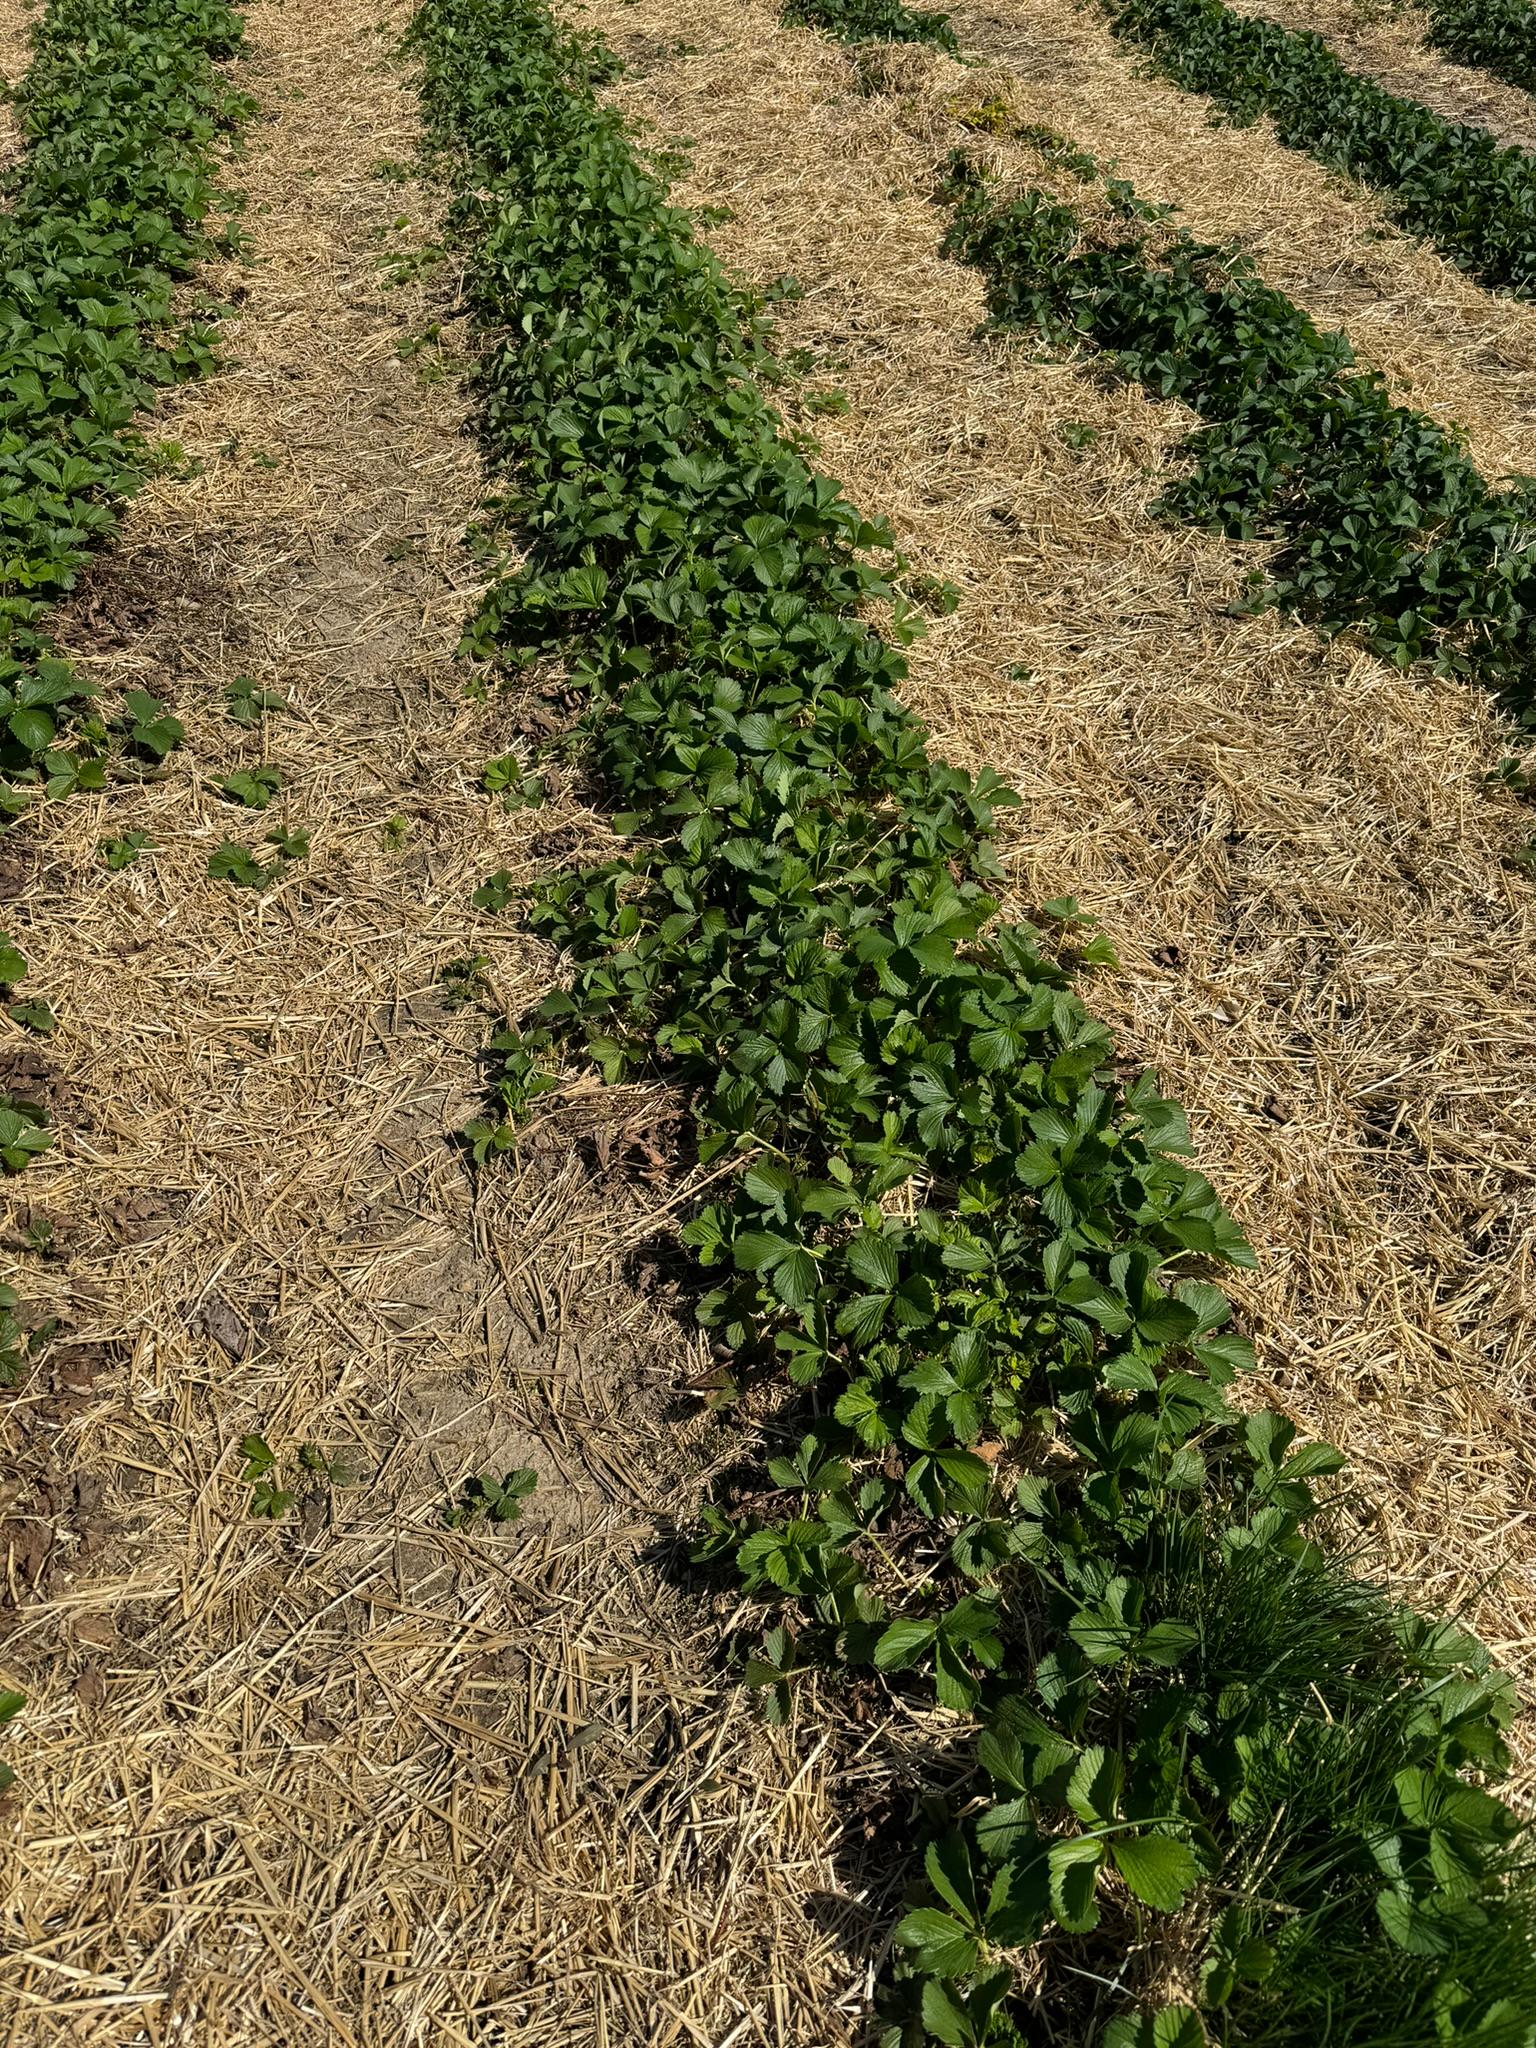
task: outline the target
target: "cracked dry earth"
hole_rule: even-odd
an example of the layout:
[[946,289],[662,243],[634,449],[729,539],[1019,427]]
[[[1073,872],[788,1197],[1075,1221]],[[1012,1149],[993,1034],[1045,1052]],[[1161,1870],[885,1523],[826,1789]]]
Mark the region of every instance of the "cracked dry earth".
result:
[[[464,408],[453,271],[434,251],[433,196],[409,181],[417,103],[395,54],[403,10],[257,0],[240,71],[262,108],[229,175],[245,193],[249,259],[210,282],[228,300],[222,372],[178,396],[161,423],[189,460],[146,490],[64,621],[64,641],[105,693],[151,688],[188,727],[163,773],[50,809],[5,845],[6,918],[60,1020],[43,1051],[0,1018],[0,1073],[49,1098],[62,1139],[54,1154],[0,1192],[0,1273],[61,1336],[0,1421],[5,1553],[0,1679],[30,1696],[7,1748],[19,1777],[1,1807],[0,2039],[9,2044],[266,2044],[827,2042],[857,1977],[833,1884],[825,1757],[771,1739],[714,1658],[720,1622],[655,1568],[699,1451],[673,1390],[701,1361],[643,1247],[654,1229],[669,1126],[654,1099],[626,1090],[533,1135],[514,1168],[476,1178],[454,1136],[476,1107],[492,1013],[525,1004],[551,970],[529,940],[469,904],[491,870],[527,880],[598,833],[576,790],[511,816],[480,788],[484,762],[559,722],[547,705],[475,701],[454,650],[481,573],[462,540],[483,488]],[[452,1529],[442,1513],[468,1475],[533,1466],[540,1485],[515,1529]],[[269,858],[272,821],[310,840],[265,891],[209,879],[208,857],[229,837]],[[262,814],[226,802],[217,779],[264,762],[282,771],[282,793]],[[266,1442],[289,1512],[257,1518],[241,1439]],[[150,846],[115,874],[97,844],[135,830]],[[227,715],[234,685],[274,699],[253,727]]]

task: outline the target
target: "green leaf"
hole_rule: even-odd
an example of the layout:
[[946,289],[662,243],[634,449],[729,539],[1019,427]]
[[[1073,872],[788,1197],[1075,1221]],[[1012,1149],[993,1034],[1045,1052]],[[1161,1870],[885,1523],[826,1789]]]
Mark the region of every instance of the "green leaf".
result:
[[977,1923],[979,1912],[969,1855],[963,1835],[953,1832],[928,1844],[925,1856],[925,1867],[928,1880],[943,1901],[970,1927]]
[[907,1668],[918,1660],[933,1644],[937,1635],[937,1626],[934,1622],[917,1620],[897,1620],[888,1626],[876,1642],[873,1658],[876,1669],[883,1671]]
[[1111,1843],[1111,1853],[1115,1866],[1131,1891],[1146,1904],[1160,1911],[1173,1911],[1179,1908],[1199,1877],[1198,1865],[1188,1845],[1170,1836],[1153,1834],[1117,1835]]
[[1207,2037],[1198,2013],[1186,2006],[1165,2006],[1154,2014],[1120,2015],[1110,2021],[1102,2037],[1103,2048],[1206,2048]]
[[1087,1826],[1095,1826],[1114,1820],[1118,1814],[1124,1782],[1124,1766],[1118,1754],[1101,1746],[1092,1746],[1083,1752],[1071,1775],[1066,1792],[1067,1803],[1077,1818]]
[[973,1936],[951,1916],[935,1908],[919,1908],[905,1916],[895,1927],[892,1938],[900,1946],[911,1951],[918,1970],[941,1977],[954,1978],[974,1969],[980,1957],[979,1946]]
[[971,2048],[977,2038],[968,2016],[952,1996],[941,1978],[930,1976],[922,1985],[921,2006],[922,2020],[928,2036],[950,2048]]
[[1103,1856],[1103,1844],[1096,1840],[1077,1837],[1058,1841],[1051,1846],[1047,1858],[1052,1909],[1060,1925],[1069,1933],[1087,1933],[1097,1926],[1100,1915],[1096,1894],[1097,1875]]
[[849,1242],[846,1255],[849,1269],[867,1286],[887,1291],[896,1288],[900,1275],[899,1257],[895,1246],[888,1237],[874,1231],[862,1231]]

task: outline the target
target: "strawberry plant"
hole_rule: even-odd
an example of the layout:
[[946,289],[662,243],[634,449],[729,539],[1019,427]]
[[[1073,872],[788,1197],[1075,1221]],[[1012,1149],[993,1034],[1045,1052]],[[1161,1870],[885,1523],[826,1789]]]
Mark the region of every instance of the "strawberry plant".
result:
[[530,1468],[514,1468],[499,1480],[490,1474],[474,1476],[465,1482],[456,1501],[444,1510],[444,1522],[447,1527],[465,1529],[485,1520],[500,1525],[520,1520],[525,1500],[537,1489],[537,1474]]
[[241,842],[225,839],[208,859],[207,871],[210,879],[230,881],[235,887],[264,889],[276,879],[286,864],[306,858],[309,851],[308,832],[276,826],[267,832],[264,842],[275,848],[276,858],[265,867],[256,853]]
[[225,839],[208,859],[207,870],[210,879],[231,881],[236,887],[262,888],[270,878],[270,872],[263,867],[250,848],[238,842]]
[[235,771],[216,780],[216,786],[223,795],[232,801],[257,810],[265,809],[282,790],[283,778],[278,768],[268,765],[259,765],[252,769]]
[[124,713],[118,722],[128,748],[159,761],[185,738],[185,729],[180,720],[166,712],[165,707],[152,694],[139,690],[126,692]]
[[225,692],[227,714],[233,722],[245,726],[260,724],[264,713],[281,712],[288,708],[287,700],[278,693],[260,690],[251,678],[240,676],[228,685]]
[[[27,1704],[27,1696],[18,1690],[0,1689],[0,1728],[16,1717]],[[0,1793],[6,1792],[15,1781],[15,1772],[9,1764],[0,1761]]]
[[892,536],[805,464],[761,394],[772,373],[759,314],[700,245],[593,87],[613,70],[608,52],[555,26],[541,0],[427,0],[417,20],[429,126],[459,186],[452,217],[485,341],[483,434],[527,516],[524,567],[491,589],[465,646],[513,671],[558,656],[590,702],[582,730],[623,854],[548,877],[531,915],[566,958],[565,984],[491,1042],[495,1098],[467,1135],[482,1166],[515,1146],[518,1123],[575,1072],[669,1083],[702,1162],[734,1167],[681,1233],[699,1271],[698,1313],[742,1388],[764,1387],[775,1440],[757,1468],[727,1480],[701,1520],[696,1556],[750,1597],[764,1633],[745,1675],[777,1718],[794,1716],[806,1672],[847,1670],[954,1713],[923,1886],[897,1927],[881,2022],[887,2044],[1056,2040],[1144,2048],[1525,2042],[1536,2021],[1536,1929],[1520,1821],[1498,1795],[1513,1695],[1474,1640],[1397,1609],[1332,1548],[1338,1454],[1234,1398],[1252,1354],[1214,1277],[1255,1256],[1192,1160],[1186,1119],[1149,1076],[1126,1077],[1079,984],[1110,952],[1069,901],[1018,925],[1000,919],[993,820],[1012,792],[936,759],[896,691],[918,618],[899,605]]
[[482,785],[487,792],[501,795],[503,806],[508,812],[541,804],[547,798],[548,788],[544,778],[526,767],[517,755],[508,753],[487,763],[482,773]]
[[0,1092],[0,1167],[7,1173],[19,1172],[32,1160],[51,1148],[55,1138],[46,1112],[41,1105]]
[[46,1339],[46,1333],[30,1331],[16,1315],[20,1302],[16,1289],[5,1283],[0,1283],[0,1389],[10,1390],[19,1383],[28,1364]]
[[134,863],[143,851],[150,848],[149,836],[141,831],[134,830],[122,835],[103,839],[99,848],[104,863],[109,870],[117,872]]

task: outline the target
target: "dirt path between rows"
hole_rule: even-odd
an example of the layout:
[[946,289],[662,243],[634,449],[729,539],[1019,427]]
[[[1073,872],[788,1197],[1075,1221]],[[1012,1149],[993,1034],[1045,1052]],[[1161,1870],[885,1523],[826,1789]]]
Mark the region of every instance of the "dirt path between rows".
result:
[[[1191,1113],[1200,1159],[1260,1252],[1259,1272],[1236,1280],[1259,1347],[1264,1393],[1346,1450],[1380,1515],[1368,1538],[1403,1594],[1442,1612],[1470,1609],[1502,1658],[1528,1676],[1536,1639],[1536,1467],[1527,1420],[1536,1404],[1536,1081],[1536,889],[1507,859],[1531,821],[1484,777],[1510,741],[1478,690],[1400,674],[1272,615],[1241,616],[1242,580],[1263,552],[1153,520],[1158,470],[1193,419],[1030,344],[977,338],[984,308],[977,274],[940,259],[934,169],[966,135],[953,116],[999,90],[1034,91],[919,50],[860,55],[780,24],[766,0],[598,0],[582,17],[608,34],[629,67],[615,97],[658,136],[690,138],[692,162],[676,196],[718,210],[710,242],[760,290],[775,283],[782,345],[810,363],[795,423],[819,438],[822,465],[867,512],[888,515],[918,570],[956,584],[961,603],[915,651],[909,694],[948,759],[995,768],[1024,794],[1002,837],[1016,911],[1067,892],[1100,916],[1124,963],[1083,989],[1133,1062],[1151,1064]],[[1042,59],[1039,89],[1076,137],[1094,142],[1100,81],[1083,98]]]
[[[57,805],[6,839],[8,919],[60,1024],[42,1046],[0,1019],[0,1066],[52,1099],[59,1150],[0,1190],[0,1274],[64,1329],[39,1371],[0,1407],[1,1681],[30,1695],[5,1744],[19,1781],[1,1804],[0,2041],[22,2044],[332,2044],[830,2042],[859,1977],[859,1914],[835,1890],[826,1757],[765,1733],[717,1657],[719,1618],[668,1584],[669,1531],[700,1455],[696,1403],[674,1391],[702,1360],[647,1252],[669,1140],[663,1105],[633,1089],[572,1110],[531,1139],[518,1164],[475,1178],[454,1135],[477,1106],[491,1013],[523,1004],[551,971],[517,926],[474,911],[470,892],[497,868],[524,882],[595,841],[596,821],[563,785],[545,808],[508,814],[479,787],[484,761],[559,724],[549,705],[476,704],[452,655],[482,572],[461,538],[483,488],[464,413],[452,270],[432,257],[435,199],[404,176],[416,105],[389,53],[405,17],[364,0],[257,0],[241,74],[264,108],[239,165],[252,260],[212,282],[235,300],[224,374],[179,396],[163,423],[189,461],[146,492],[65,622],[65,638],[106,694],[152,689],[188,726],[162,777]],[[540,1482],[521,1523],[496,1533],[447,1527],[443,1514],[467,1476],[532,1465]],[[228,836],[273,862],[273,821],[310,841],[265,892],[209,879],[207,859]],[[270,1447],[288,1511],[259,1519],[239,1444],[254,1432]],[[225,801],[214,778],[268,762],[285,786],[261,813]],[[239,680],[283,701],[245,728],[226,709]],[[145,833],[139,859],[110,873],[97,843]]]
[[[16,0],[13,9],[0,19],[0,91],[17,83],[30,60],[30,29],[36,13],[24,0]],[[14,107],[4,98],[0,96],[0,179],[20,156],[20,131]]]

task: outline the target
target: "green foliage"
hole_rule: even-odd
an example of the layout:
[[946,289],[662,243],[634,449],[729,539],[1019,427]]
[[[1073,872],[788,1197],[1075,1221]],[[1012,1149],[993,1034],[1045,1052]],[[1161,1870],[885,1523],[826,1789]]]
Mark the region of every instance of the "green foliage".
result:
[[104,838],[100,843],[100,850],[104,863],[110,871],[117,872],[136,862],[141,852],[150,847],[148,835],[142,831],[132,830],[120,836]]
[[[208,330],[176,322],[175,288],[207,246],[213,196],[208,163],[222,136],[249,108],[216,67],[239,47],[240,19],[222,0],[52,0],[33,31],[34,60],[14,95],[26,150],[4,181],[0,237],[0,813],[23,806],[28,788],[56,795],[102,786],[104,729],[82,716],[91,690],[47,650],[41,631],[45,608],[71,587],[90,552],[116,531],[117,508],[161,458],[132,422],[164,386],[203,370],[212,359]],[[177,722],[134,692],[123,727],[127,746],[157,759],[182,736]],[[62,732],[72,722],[81,751],[67,751]]]
[[1424,657],[1497,687],[1512,709],[1531,716],[1536,662],[1529,621],[1536,612],[1536,483],[1527,480],[1496,491],[1478,473],[1455,436],[1425,416],[1393,403],[1379,374],[1359,371],[1343,334],[1322,332],[1288,299],[1256,278],[1238,255],[1144,221],[1149,210],[1122,186],[1114,231],[1036,189],[999,202],[969,164],[959,160],[950,189],[957,210],[944,247],[983,270],[993,319],[1097,347],[1120,375],[1189,404],[1208,422],[1183,445],[1191,464],[1163,494],[1163,511],[1236,536],[1273,538],[1281,544],[1269,567],[1268,598],[1328,633],[1353,628],[1378,654],[1402,667]]
[[275,848],[279,865],[300,861],[308,857],[310,849],[310,836],[306,829],[275,826],[266,833],[265,842]]
[[471,901],[474,907],[494,913],[498,913],[505,909],[518,893],[518,889],[509,870],[499,869],[472,892]]
[[514,1468],[498,1480],[489,1474],[472,1477],[465,1482],[456,1501],[444,1509],[444,1525],[455,1528],[468,1528],[483,1520],[505,1525],[520,1519],[524,1502],[537,1488],[537,1474],[530,1468]]
[[[308,1442],[301,1444],[296,1454],[297,1472],[281,1473],[278,1456],[262,1436],[251,1432],[241,1438],[239,1448],[242,1465],[239,1479],[251,1489],[248,1512],[253,1519],[280,1520],[293,1504],[304,1481],[300,1475],[307,1475],[333,1486],[347,1486],[355,1480],[350,1467],[329,1457],[318,1445]],[[278,1483],[285,1475],[290,1483],[286,1485]]]
[[901,0],[788,0],[783,10],[784,19],[792,24],[818,28],[849,42],[870,41],[926,43],[952,55],[958,55],[958,44],[946,13],[906,7]]
[[500,795],[505,809],[509,811],[540,805],[548,796],[548,787],[543,777],[528,769],[516,754],[509,753],[487,763],[482,773],[482,784],[487,792]]
[[32,1160],[50,1149],[55,1140],[46,1110],[40,1104],[0,1091],[0,1169],[7,1173],[19,1172]]
[[207,870],[210,879],[231,881],[236,887],[262,888],[271,877],[271,871],[264,868],[248,846],[225,839],[208,859]]
[[256,853],[245,844],[225,839],[208,859],[207,869],[210,878],[229,880],[235,887],[264,889],[276,879],[286,864],[306,857],[309,850],[308,832],[276,826],[267,832],[264,842],[276,848],[276,859],[264,866]]
[[288,710],[287,700],[279,694],[259,689],[251,678],[241,676],[227,686],[225,693],[227,714],[233,722],[245,726],[252,726],[260,723],[264,713]]
[[[707,1282],[699,1314],[742,1377],[775,1381],[775,1454],[707,1513],[697,1554],[753,1598],[767,1627],[745,1675],[777,1719],[791,1716],[806,1671],[850,1668],[975,1718],[976,1759],[926,1860],[928,1891],[897,1929],[891,2041],[1080,2040],[1085,1985],[1120,2042],[1184,2048],[1207,2021],[1233,2043],[1493,2041],[1507,2009],[1536,2021],[1536,1961],[1513,1814],[1487,1788],[1506,1768],[1511,1694],[1473,1641],[1398,1613],[1329,1559],[1315,1489],[1341,1462],[1276,1414],[1240,1415],[1229,1392],[1252,1355],[1210,1273],[1254,1256],[1189,1157],[1186,1121],[1148,1076],[1129,1078],[1072,984],[1080,961],[1110,956],[1067,898],[1029,925],[1000,922],[991,823],[1011,792],[935,759],[897,694],[902,655],[866,621],[885,599],[897,641],[917,631],[887,534],[804,464],[763,399],[764,332],[592,91],[605,54],[556,29],[540,0],[427,0],[417,21],[430,128],[460,166],[453,220],[487,342],[483,421],[492,465],[514,476],[526,517],[527,566],[492,590],[465,644],[514,668],[559,656],[588,696],[589,765],[626,843],[623,857],[557,874],[535,896],[533,923],[565,953],[568,984],[494,1039],[496,1111],[468,1131],[477,1163],[494,1158],[570,1064],[670,1083],[703,1163],[738,1164],[682,1232]],[[1144,1981],[1166,1956],[1199,1982],[1203,2009],[1144,2010],[1127,1989],[1131,1954]],[[1009,1959],[1039,1945],[1026,2003]]]
[[1536,90],[1536,12],[1527,0],[1430,0],[1425,39],[1451,61],[1488,70],[1511,84],[1528,91]]
[[[0,1389],[10,1390],[19,1384],[27,1368],[41,1353],[57,1330],[57,1321],[53,1318],[33,1327],[26,1325],[16,1313],[21,1304],[15,1288],[0,1282]],[[38,1240],[33,1236],[34,1249],[46,1249],[48,1239]]]
[[[16,1717],[27,1704],[27,1696],[18,1690],[0,1690],[0,1728]],[[15,1781],[15,1771],[7,1764],[0,1761],[0,1793],[6,1792]]]
[[[1232,120],[1245,124],[1268,115],[1279,140],[1379,190],[1392,217],[1489,287],[1536,296],[1536,159],[1524,150],[1500,145],[1486,130],[1451,121],[1348,70],[1319,35],[1233,11],[1220,0],[1106,0],[1113,30],[1148,46],[1163,71],[1182,87],[1209,94]],[[1500,33],[1483,0],[1469,0],[1490,36]],[[1536,37],[1529,8],[1525,6],[1527,48]]]
[[257,810],[265,810],[281,790],[284,781],[281,773],[275,766],[259,765],[249,770],[239,770],[216,780],[216,786],[224,796],[235,802]]
[[132,690],[125,695],[124,711],[117,724],[130,750],[159,761],[185,738],[185,729],[181,722],[167,712],[159,700],[147,692]]
[[445,1009],[455,1011],[486,1001],[491,991],[486,971],[490,966],[489,956],[475,955],[452,960],[444,966],[440,980],[441,1000]]
[[239,1448],[242,1460],[241,1481],[252,1489],[247,1511],[255,1519],[280,1520],[294,1502],[294,1490],[279,1486],[276,1471],[276,1455],[260,1434],[250,1433],[242,1437]]

